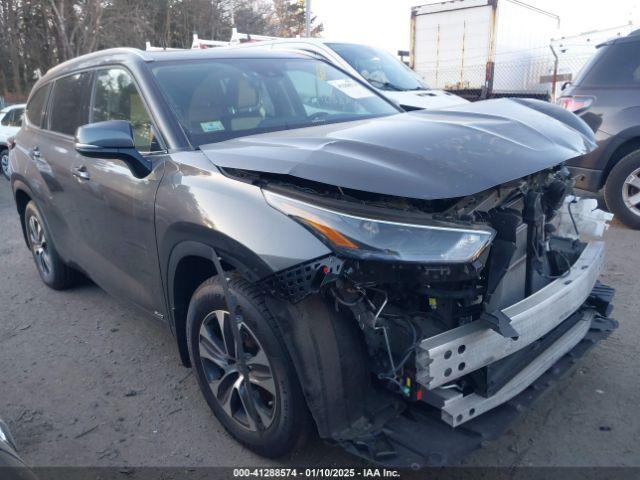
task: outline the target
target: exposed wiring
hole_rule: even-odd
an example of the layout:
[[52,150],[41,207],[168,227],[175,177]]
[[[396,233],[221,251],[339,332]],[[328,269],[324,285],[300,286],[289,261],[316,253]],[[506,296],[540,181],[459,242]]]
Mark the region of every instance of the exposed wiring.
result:
[[344,299],[340,297],[340,296],[332,286],[331,291],[332,293],[337,302],[345,306],[350,307],[356,306],[364,297],[364,295],[360,291],[358,292],[362,295],[360,297],[355,300],[351,301],[344,300]]
[[[376,308],[374,304],[369,299],[364,290],[362,291],[363,297],[369,304],[373,311],[375,311],[372,326],[374,330],[382,331],[387,355],[390,366],[389,372],[379,374],[378,378],[382,380],[387,380],[395,384],[398,388],[402,388],[402,384],[398,381],[397,377],[398,373],[403,367],[409,359],[416,348],[418,344],[418,335],[415,327],[409,319],[407,322],[410,326],[411,336],[411,344],[401,357],[400,363],[396,364],[393,355],[389,338],[387,326],[377,324],[383,313],[383,312],[388,303],[388,295],[386,291],[369,287],[369,289],[382,294],[384,298],[379,307]],[[401,317],[393,315],[388,316],[384,316],[390,320],[398,322]]]
[[[414,352],[418,345],[418,336],[416,328],[410,320],[407,320],[407,324],[411,327],[412,338],[410,347],[404,353],[401,360],[397,365],[394,371],[395,374],[397,374],[408,360],[413,352]],[[400,317],[394,319],[396,322]]]
[[577,203],[577,201],[575,197],[567,204],[570,218],[577,236],[579,237],[580,235],[575,219],[572,212],[571,206],[573,203]]

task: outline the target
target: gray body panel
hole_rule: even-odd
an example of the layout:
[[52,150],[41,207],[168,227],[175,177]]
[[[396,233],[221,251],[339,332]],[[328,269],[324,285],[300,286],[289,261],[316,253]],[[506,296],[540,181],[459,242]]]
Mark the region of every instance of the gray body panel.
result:
[[[585,84],[585,80],[579,80],[578,84],[571,85],[562,92],[562,96],[588,96],[593,98],[593,103],[584,113],[579,114],[595,134],[598,148],[590,154],[567,161],[569,166],[584,177],[576,185],[584,190],[597,191],[603,187],[610,171],[619,160],[636,149],[640,149],[640,85],[603,85],[593,86]],[[634,43],[640,51],[640,37],[632,35],[605,43],[600,49],[619,43]],[[588,64],[580,75],[581,78],[588,78],[589,69],[595,66],[598,62]],[[608,54],[605,52],[600,61]]]
[[254,272],[255,277],[284,269],[296,264],[331,253],[326,246],[307,230],[281,213],[266,204],[260,188],[225,176],[206,159],[202,152],[182,152],[173,155],[159,191],[156,206],[156,229],[161,261],[164,267],[168,263],[171,252],[177,244],[184,241],[195,240],[217,247]]
[[148,312],[161,310],[163,295],[155,238],[154,214],[156,193],[164,172],[166,156],[155,158],[155,167],[149,176],[142,179],[136,178],[122,161],[113,159],[90,159],[77,155],[73,169],[83,168],[90,178],[86,179],[75,177],[74,199],[76,223],[75,234],[79,236],[79,244],[82,248],[80,255],[74,255],[74,260],[93,280],[115,296],[126,298]]

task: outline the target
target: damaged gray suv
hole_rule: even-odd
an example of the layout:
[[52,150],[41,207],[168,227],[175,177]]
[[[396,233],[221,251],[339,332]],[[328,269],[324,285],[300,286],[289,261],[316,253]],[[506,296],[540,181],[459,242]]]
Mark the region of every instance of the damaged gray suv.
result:
[[613,291],[597,281],[603,260],[603,242],[582,240],[580,229],[594,221],[581,215],[571,192],[574,181],[562,163],[594,150],[593,133],[581,119],[557,106],[532,100],[493,100],[439,110],[403,113],[369,87],[328,63],[302,54],[242,49],[152,53],[118,48],[80,57],[52,69],[33,87],[22,128],[10,153],[10,177],[24,234],[43,282],[55,289],[68,288],[84,275],[118,298],[125,298],[171,327],[183,365],[193,368],[204,397],[219,421],[242,445],[270,458],[288,453],[312,432],[360,457],[384,465],[415,466],[450,464],[503,431],[510,420],[574,360],[617,326],[609,317]]

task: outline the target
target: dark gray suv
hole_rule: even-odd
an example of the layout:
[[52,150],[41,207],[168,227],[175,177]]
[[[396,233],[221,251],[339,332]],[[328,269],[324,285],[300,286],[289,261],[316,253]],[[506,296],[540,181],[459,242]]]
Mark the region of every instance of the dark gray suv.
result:
[[603,241],[577,241],[580,218],[573,225],[561,219],[574,182],[562,162],[591,152],[596,147],[590,128],[578,117],[557,106],[530,100],[493,100],[436,111],[402,112],[366,85],[332,65],[303,54],[243,49],[151,53],[119,48],[77,58],[50,70],[32,89],[23,126],[10,153],[11,182],[24,234],[43,282],[56,290],[72,286],[83,274],[115,296],[128,299],[146,313],[166,322],[175,336],[182,362],[195,370],[201,390],[216,417],[238,441],[264,456],[278,456],[290,451],[312,432],[369,460],[390,465],[449,464],[503,430],[520,405],[526,405],[578,356],[617,325],[608,319],[612,290],[596,281],[603,262]]
[[596,192],[603,188],[607,206],[620,220],[630,227],[640,229],[640,29],[625,37],[616,39],[598,46],[598,51],[577,77],[575,83],[566,89],[558,102],[567,109],[581,116],[596,134],[598,148],[589,155],[569,161],[570,168],[579,176],[577,184],[579,188]]

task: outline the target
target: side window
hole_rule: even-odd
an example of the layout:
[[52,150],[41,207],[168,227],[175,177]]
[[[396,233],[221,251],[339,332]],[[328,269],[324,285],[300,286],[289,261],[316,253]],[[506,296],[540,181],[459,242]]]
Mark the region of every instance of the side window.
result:
[[14,116],[15,110],[10,110],[10,111],[6,113],[0,122],[1,126],[13,126],[14,120]]
[[159,146],[155,137],[151,120],[140,95],[129,73],[121,68],[113,68],[97,71],[92,116],[92,122],[112,120],[125,120],[131,122],[133,129],[135,146],[141,152],[148,152],[160,150]]
[[1,124],[5,126],[16,127],[21,127],[24,110],[23,108],[15,108],[10,111],[2,120]]
[[27,104],[26,113],[29,122],[35,126],[40,127],[42,123],[43,116],[46,97],[48,89],[48,85],[41,87],[31,96],[31,98]]
[[78,127],[88,123],[88,103],[89,98],[91,74],[88,72],[84,72],[63,77],[56,80],[53,89],[51,105],[51,112],[49,116],[49,126],[50,130],[69,135],[74,135]]

